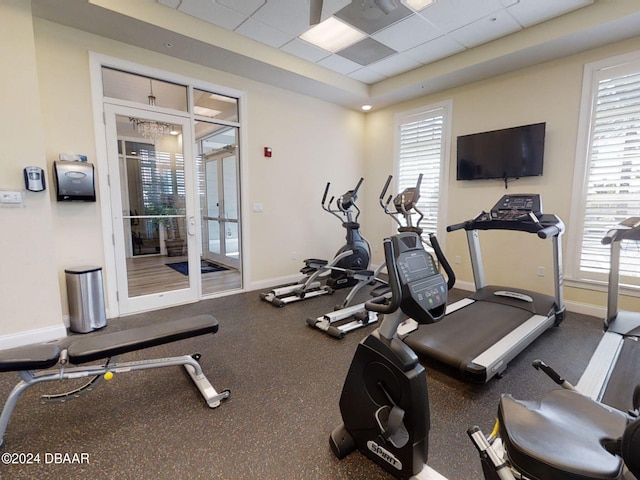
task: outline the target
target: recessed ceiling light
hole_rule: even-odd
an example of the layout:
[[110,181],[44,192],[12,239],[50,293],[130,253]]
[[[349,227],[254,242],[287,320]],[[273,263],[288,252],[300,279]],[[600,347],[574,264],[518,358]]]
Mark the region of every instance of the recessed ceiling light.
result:
[[372,108],[372,106],[370,105],[362,105],[361,108],[363,111],[370,111]]
[[364,38],[365,34],[334,17],[329,18],[302,34],[300,38],[312,44],[331,52],[335,52],[341,50],[354,43]]
[[422,10],[428,6],[433,4],[437,0],[402,0],[406,5],[416,11]]

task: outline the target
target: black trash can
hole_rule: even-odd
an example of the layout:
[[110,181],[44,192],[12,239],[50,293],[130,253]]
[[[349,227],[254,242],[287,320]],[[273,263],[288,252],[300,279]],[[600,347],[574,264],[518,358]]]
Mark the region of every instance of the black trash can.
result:
[[75,332],[85,333],[105,327],[107,323],[103,288],[102,267],[84,266],[65,270],[70,320],[70,329]]

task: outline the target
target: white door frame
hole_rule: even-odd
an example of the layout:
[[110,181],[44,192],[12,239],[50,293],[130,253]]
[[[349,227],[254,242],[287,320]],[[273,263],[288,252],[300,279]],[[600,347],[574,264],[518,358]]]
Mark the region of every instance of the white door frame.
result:
[[123,212],[128,209],[122,204],[122,198],[118,148],[118,137],[116,125],[116,116],[139,117],[180,126],[183,134],[182,144],[185,172],[193,172],[195,160],[193,149],[194,142],[192,136],[191,122],[189,118],[150,111],[145,109],[109,104],[104,104],[107,157],[109,164],[110,189],[109,196],[112,207],[111,221],[114,238],[114,258],[116,265],[116,278],[120,313],[124,315],[184,303],[196,301],[199,297],[200,288],[199,245],[199,220],[196,210],[196,187],[193,175],[185,174],[185,207],[188,228],[186,234],[189,267],[188,288],[131,297],[127,294],[128,274],[126,265],[127,259],[127,246],[124,240],[129,237],[124,230]]
[[[246,118],[247,120],[248,102],[247,95],[239,90],[152,67],[91,51],[89,51],[89,64],[93,110],[94,132],[96,147],[96,161],[98,173],[97,183],[102,221],[103,241],[103,268],[105,283],[105,293],[107,317],[114,318],[121,315],[118,302],[114,245],[114,234],[111,228],[112,208],[108,199],[109,183],[107,150],[105,130],[104,104],[105,100],[102,78],[102,67],[116,68],[132,73],[161,79],[237,98],[239,102],[239,122],[234,125],[239,127],[239,138],[240,152],[248,152]],[[242,245],[249,245],[250,226],[247,220],[251,215],[248,188],[240,188],[241,229],[243,238]],[[238,290],[220,292],[220,296],[247,290],[247,279],[251,279],[251,250],[243,249],[241,256],[242,287]],[[240,154],[240,170],[239,181],[242,186],[249,185],[249,167],[248,156]],[[141,108],[145,105],[122,101],[115,102]],[[162,112],[175,113],[167,109],[158,108]],[[186,112],[178,112],[187,115],[193,120],[193,115]]]

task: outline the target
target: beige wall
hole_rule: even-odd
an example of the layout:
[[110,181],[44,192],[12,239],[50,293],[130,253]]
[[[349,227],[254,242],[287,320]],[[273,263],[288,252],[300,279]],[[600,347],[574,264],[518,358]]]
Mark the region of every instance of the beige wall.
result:
[[[332,255],[343,242],[344,235],[340,224],[322,211],[319,205],[325,182],[332,181],[337,189],[345,190],[363,173],[362,146],[365,115],[338,106],[207,68],[68,28],[46,21],[35,19],[37,56],[46,140],[46,153],[49,169],[60,152],[84,153],[94,162],[96,158],[89,72],[89,55],[90,51],[246,92],[246,119],[242,131],[248,141],[246,151],[241,152],[247,181],[243,186],[246,213],[245,249],[250,265],[246,286],[297,273],[302,258]],[[52,203],[57,255],[58,274],[62,283],[64,266],[83,264],[103,265],[109,261],[102,248],[102,222],[99,200],[96,204],[76,203],[70,204]],[[274,155],[269,160],[263,157],[263,146],[272,147]],[[264,213],[253,213],[251,209],[253,203],[263,203]],[[65,305],[64,284],[60,294]],[[99,192],[99,199],[105,199],[105,192]],[[297,259],[291,260],[293,251]]]
[[[90,51],[246,92],[243,163],[243,191],[247,271],[246,288],[254,288],[296,274],[304,257],[331,257],[344,240],[344,231],[338,222],[319,208],[325,183],[329,180],[336,195],[351,187],[360,176],[366,177],[361,199],[363,232],[375,251],[374,263],[381,262],[380,240],[394,230],[391,222],[383,216],[377,205],[378,193],[394,164],[394,114],[446,99],[453,100],[452,147],[451,158],[455,158],[455,139],[457,135],[541,121],[547,122],[545,173],[542,178],[523,179],[511,184],[508,193],[541,192],[547,212],[557,213],[569,224],[576,137],[583,64],[640,48],[640,38],[426,97],[365,115],[338,106],[273,87],[31,17],[28,2],[9,0],[0,4],[0,36],[5,40],[0,48],[3,65],[11,65],[12,75],[2,75],[1,93],[5,113],[2,122],[4,145],[0,158],[1,187],[21,188],[23,166],[38,165],[46,169],[50,188],[44,194],[28,193],[26,209],[0,208],[3,230],[1,253],[4,274],[0,282],[0,346],[60,336],[67,307],[63,268],[87,264],[108,265],[103,244],[101,203],[55,203],[51,174],[53,162],[61,152],[84,153],[94,162],[97,158],[93,118],[89,64]],[[550,276],[537,277],[538,265],[551,272],[550,244],[522,234],[514,243],[524,254],[519,261],[486,262],[488,280],[535,290],[550,289]],[[500,182],[456,182],[454,161],[451,166],[445,223],[454,223],[468,218],[489,207],[505,192]],[[444,236],[448,258],[462,257],[462,264],[454,266],[461,282],[472,282],[465,236],[460,232]],[[515,248],[511,239],[489,232],[484,244],[486,258],[504,258]],[[604,306],[605,294],[572,287],[565,290],[569,303]],[[622,308],[640,309],[637,298],[624,298]],[[265,146],[273,148],[273,158],[265,159],[262,153]],[[251,212],[253,203],[262,203],[265,212]]]
[[[545,212],[558,214],[568,227],[571,221],[572,188],[583,72],[586,63],[640,49],[640,37],[634,39],[482,81],[367,114],[367,177],[382,187],[386,175],[393,173],[394,163],[393,139],[394,117],[397,113],[449,99],[453,102],[450,174],[447,203],[446,224],[457,223],[473,217],[483,209],[488,210],[505,193],[541,193]],[[546,121],[546,139],[544,173],[542,177],[520,179],[510,184],[506,192],[502,182],[489,180],[465,182],[455,180],[456,137],[460,135]],[[553,293],[551,243],[539,240],[536,236],[518,233],[507,235],[496,232],[480,232],[487,278],[490,283],[514,286]],[[473,282],[466,240],[464,232],[453,232],[440,241],[446,244],[446,253],[450,261],[459,255],[463,263],[454,266],[458,279],[468,283]],[[575,308],[587,304],[603,307],[606,303],[605,293],[565,286],[565,298]],[[379,238],[390,233],[393,227],[390,223],[377,223],[377,229],[371,236]],[[634,296],[621,299],[622,308],[640,309],[640,300]],[[380,216],[379,212],[368,212],[365,222],[372,225]],[[548,274],[544,277],[537,276],[538,266],[543,266]],[[572,248],[565,234],[564,254]],[[369,196],[368,205],[378,199]]]
[[[24,337],[31,333],[45,340],[65,335],[64,331],[55,258],[54,228],[51,216],[51,205],[48,194],[28,192],[26,196],[26,208],[0,208],[0,262],[2,270],[0,283],[0,349],[28,342]],[[46,167],[44,134],[36,65],[32,23],[29,2],[14,0],[2,2],[0,17],[0,61],[3,66],[3,73],[0,77],[0,91],[3,113],[0,117],[0,131],[2,135],[2,149],[0,153],[0,188],[24,189],[23,168],[27,166]],[[11,337],[5,342],[1,341],[3,336]]]

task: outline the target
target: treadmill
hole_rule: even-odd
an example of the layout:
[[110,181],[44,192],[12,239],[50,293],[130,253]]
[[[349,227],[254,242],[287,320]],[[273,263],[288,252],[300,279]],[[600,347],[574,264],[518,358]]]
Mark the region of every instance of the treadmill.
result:
[[[462,229],[466,231],[476,291],[469,297],[447,306],[446,316],[441,322],[427,325],[419,325],[413,320],[408,321],[402,332],[404,342],[419,355],[437,360],[458,370],[464,380],[477,383],[485,383],[493,377],[503,373],[509,362],[547,329],[560,324],[564,317],[565,307],[563,302],[561,237],[565,229],[562,219],[552,214],[543,214],[540,195],[536,194],[504,195],[489,212],[483,212],[471,220],[447,227],[447,231],[451,232]],[[486,285],[479,239],[479,230],[513,231],[536,234],[540,239],[552,239],[555,292],[554,296],[508,287]]]
[[595,400],[623,411],[633,410],[633,398],[635,386],[640,385],[640,320],[640,312],[618,311],[618,302],[620,271],[620,256],[623,241],[640,242],[640,217],[631,217],[610,229],[602,240],[603,245],[610,245],[610,266],[607,301],[607,313],[604,322],[605,332],[575,389]]

